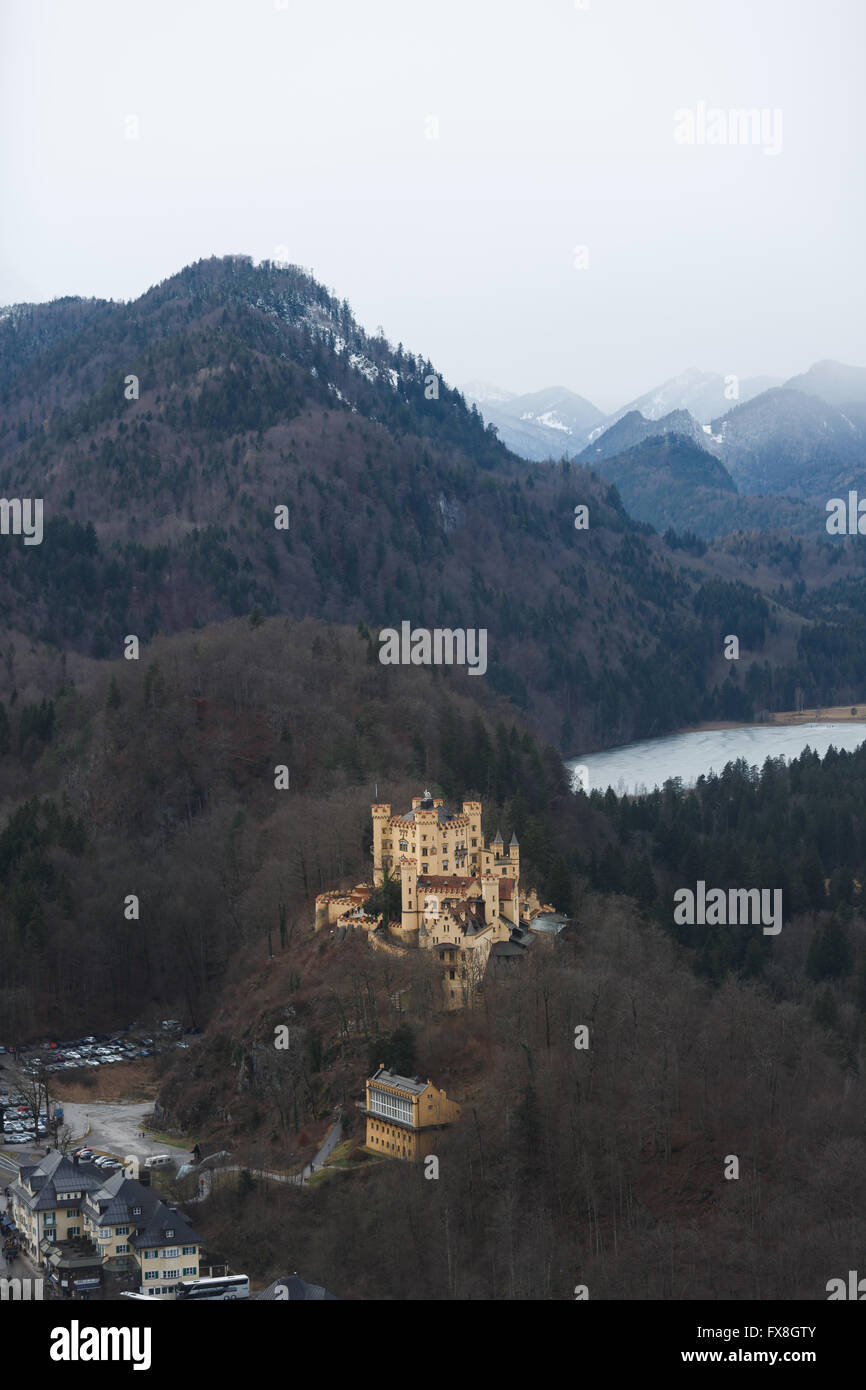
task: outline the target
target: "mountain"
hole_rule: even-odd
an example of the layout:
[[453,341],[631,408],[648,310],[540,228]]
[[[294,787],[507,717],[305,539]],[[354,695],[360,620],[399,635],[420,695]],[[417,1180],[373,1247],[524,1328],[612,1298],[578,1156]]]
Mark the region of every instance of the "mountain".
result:
[[[125,635],[136,634],[145,650],[154,639],[233,618],[308,617],[321,622],[482,628],[488,633],[489,663],[484,686],[506,697],[565,751],[662,731],[701,716],[714,652],[694,619],[689,598],[702,578],[628,516],[614,490],[582,468],[526,467],[428,362],[365,333],[346,305],[301,271],[231,256],[190,266],[130,303],[75,301],[16,307],[0,320],[0,442],[6,495],[44,498],[44,542],[31,548],[14,538],[0,548],[0,628],[4,649],[37,641],[57,653],[110,660],[122,651]],[[686,678],[673,685],[661,677],[685,642],[696,654]],[[577,505],[590,508],[590,542],[573,527]],[[455,669],[443,676],[457,688],[479,684]],[[275,529],[277,506],[289,508],[289,529]],[[636,681],[651,694],[637,707],[630,694]],[[599,622],[617,638],[608,645],[595,638]]]
[[814,534],[815,510],[791,498],[741,496],[723,464],[692,439],[676,434],[647,437],[622,453],[603,459],[594,466],[603,479],[614,484],[629,514],[660,531],[688,532],[709,539],[737,532],[789,530],[797,534]]
[[702,424],[729,409],[732,398],[742,403],[778,383],[772,378],[764,376],[740,380],[691,368],[645,393],[608,416],[601,427],[607,429],[626,414],[636,411],[649,420],[659,420],[675,411],[687,411]]
[[806,372],[791,378],[783,384],[786,388],[803,392],[817,397],[827,403],[841,408],[854,404],[866,407],[866,368],[851,366],[826,359],[815,364]]
[[493,384],[483,380],[472,380],[461,385],[462,394],[469,400],[481,405],[507,402],[515,398],[516,393],[505,390]]
[[[507,397],[502,393],[497,398],[490,394],[473,396],[468,384],[464,393],[481,406],[484,419],[495,427],[500,438],[506,446],[521,457],[533,460],[558,459],[562,457],[576,457],[582,450],[591,430],[604,418],[603,413],[589,401],[563,387],[547,388],[537,392]],[[475,383],[483,389],[483,383]]]
[[824,500],[850,487],[861,485],[866,457],[866,413],[844,412],[811,394],[785,387],[769,390],[711,422],[712,439],[740,490],[753,493],[786,493],[795,497]]
[[635,410],[631,410],[594,438],[580,456],[581,460],[594,465],[598,460],[617,456],[650,438],[668,435],[675,435],[691,440],[695,446],[710,455],[715,447],[713,441],[686,409],[679,409],[657,419],[648,419]]
[[[514,456],[430,362],[363,331],[349,307],[300,270],[236,256],[198,262],[128,304],[76,299],[12,308],[0,319],[0,483],[7,497],[44,498],[44,543],[30,547],[12,535],[0,547],[0,641],[3,651],[48,653],[57,664],[79,658],[112,661],[133,633],[145,652],[155,639],[237,618],[398,627],[402,623],[485,630],[489,664],[484,682],[456,669],[438,673],[457,692],[476,687],[510,700],[536,732],[568,753],[660,733],[698,720],[730,717],[730,709],[792,708],[795,690],[820,687],[824,704],[858,697],[859,633],[828,660],[825,643],[803,647],[803,598],[790,587],[795,575],[816,584],[859,578],[857,554],[847,545],[774,543],[756,564],[753,583],[771,598],[776,629],[772,658],[753,670],[748,693],[716,679],[717,641],[695,610],[696,595],[710,578],[727,586],[741,579],[743,562],[734,547],[705,556],[667,543],[626,513],[616,488],[585,465],[528,463]],[[54,688],[11,678],[0,680],[0,698],[38,706]],[[688,505],[687,482],[676,458],[665,463]],[[813,616],[817,625],[835,621],[835,599]],[[26,722],[20,740],[39,755],[40,741]],[[554,407],[549,394],[528,398],[542,416]],[[588,530],[574,528],[578,506],[589,508]],[[288,529],[274,527],[277,507],[288,508]],[[691,486],[718,486],[712,470]]]

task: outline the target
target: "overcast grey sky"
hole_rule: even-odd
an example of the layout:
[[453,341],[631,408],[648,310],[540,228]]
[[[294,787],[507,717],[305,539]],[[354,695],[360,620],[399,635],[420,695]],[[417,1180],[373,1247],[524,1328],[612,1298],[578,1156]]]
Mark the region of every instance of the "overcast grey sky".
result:
[[[481,377],[516,391],[562,383],[610,409],[690,365],[726,373],[789,375],[826,356],[866,365],[864,295],[866,97],[862,78],[866,16],[863,0],[601,0],[526,0],[287,0],[2,0],[0,40],[2,224],[0,228],[0,304],[74,294],[130,299],[198,257],[235,252],[294,260],[350,301],[362,324],[431,358],[452,382]],[[699,102],[722,111],[744,107],[781,111],[781,135],[751,144],[701,144]],[[678,111],[694,112],[694,143],[677,143],[689,127]]]

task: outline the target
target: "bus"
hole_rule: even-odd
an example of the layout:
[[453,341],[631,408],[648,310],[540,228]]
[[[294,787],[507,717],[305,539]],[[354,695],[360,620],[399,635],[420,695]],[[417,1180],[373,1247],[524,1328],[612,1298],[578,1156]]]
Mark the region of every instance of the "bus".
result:
[[177,1300],[193,1299],[197,1301],[206,1300],[224,1300],[250,1297],[249,1277],[244,1275],[231,1275],[222,1277],[205,1277],[192,1280],[181,1280],[173,1286]]

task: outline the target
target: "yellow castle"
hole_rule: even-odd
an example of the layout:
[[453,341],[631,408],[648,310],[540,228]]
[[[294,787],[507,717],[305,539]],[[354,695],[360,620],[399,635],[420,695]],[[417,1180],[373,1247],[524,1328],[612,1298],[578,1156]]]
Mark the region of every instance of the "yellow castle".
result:
[[447,811],[443,799],[427,792],[412,799],[411,810],[392,816],[390,803],[374,803],[371,808],[373,824],[373,886],[382,887],[386,876],[401,882],[401,921],[384,928],[380,916],[368,916],[363,905],[370,896],[370,885],[357,885],[353,890],[319,894],[316,900],[316,930],[328,926],[340,932],[359,927],[370,931],[373,944],[382,944],[386,936],[403,946],[420,946],[435,952],[443,967],[443,986],[449,1008],[473,1002],[491,956],[503,965],[523,956],[533,935],[525,928],[541,907],[534,893],[519,897],[519,843],[513,834],[507,851],[500,833],[486,846],[482,832],[482,807],[480,801],[463,801],[461,811]]

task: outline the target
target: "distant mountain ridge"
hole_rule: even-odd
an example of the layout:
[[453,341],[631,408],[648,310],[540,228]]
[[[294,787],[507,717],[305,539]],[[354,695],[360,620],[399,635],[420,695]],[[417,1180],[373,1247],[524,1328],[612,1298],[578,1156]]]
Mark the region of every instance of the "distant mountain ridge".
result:
[[847,365],[830,359],[825,359],[815,364],[802,374],[789,379],[783,385],[788,389],[799,390],[840,408],[850,404],[866,405],[866,368]]
[[708,423],[716,416],[731,408],[732,404],[741,403],[780,383],[775,378],[764,376],[741,379],[732,374],[728,376],[690,368],[633,400],[607,417],[603,428],[609,428],[627,413],[637,411],[648,420],[659,420],[675,411],[686,411],[701,424]]
[[[569,417],[556,407],[558,400],[583,401],[560,387],[483,406],[482,414],[517,455],[537,460],[567,457],[595,466],[623,455],[647,440],[676,435],[723,463],[736,488],[751,500],[746,510],[757,527],[767,518],[774,527],[786,523],[777,519],[782,514],[796,530],[812,527],[812,512],[776,511],[755,499],[778,495],[816,502],[863,483],[866,466],[866,369],[825,359],[782,384],[769,377],[754,377],[741,381],[692,368],[592,424],[581,447],[580,434],[595,409],[573,410]],[[719,511],[717,507],[706,525],[714,528]],[[637,511],[639,519],[650,519],[645,512]],[[694,513],[693,496],[686,510]],[[722,512],[735,516],[730,506]]]
[[[660,531],[688,532],[708,540],[738,532],[791,530],[795,534],[814,535],[824,518],[817,507],[788,497],[741,495],[723,464],[692,438],[677,433],[650,434],[621,453],[587,461],[603,479],[614,484],[629,514]],[[674,411],[669,420],[688,413]]]
[[691,440],[694,445],[708,454],[713,452],[710,438],[686,409],[678,409],[658,419],[647,419],[636,410],[631,410],[595,438],[580,455],[581,460],[591,465],[599,460],[619,455],[647,439],[663,436],[676,435]]
[[740,491],[785,494],[805,498],[828,498],[840,490],[862,481],[866,455],[866,405],[848,406],[848,414],[811,394],[786,386],[768,391],[711,422],[711,437]]
[[723,461],[739,490],[749,495],[780,494],[803,498],[824,498],[860,480],[866,463],[866,369],[826,359],[784,382],[766,375],[740,379],[692,368],[671,378],[612,413],[603,416],[591,403],[561,387],[517,397],[487,387],[487,401],[475,397],[483,416],[512,451],[530,460],[580,458],[590,464],[620,455],[647,439],[676,434]]
[[486,383],[477,382],[464,385],[464,396],[478,405],[486,422],[494,426],[501,441],[519,456],[536,461],[563,457],[574,458],[580,453],[591,430],[605,419],[603,412],[590,401],[563,387],[559,386],[519,395],[502,392]]

